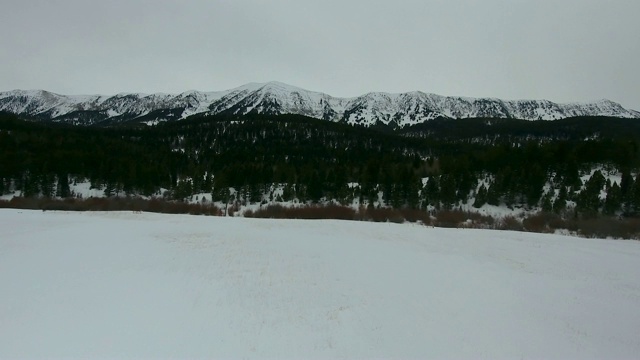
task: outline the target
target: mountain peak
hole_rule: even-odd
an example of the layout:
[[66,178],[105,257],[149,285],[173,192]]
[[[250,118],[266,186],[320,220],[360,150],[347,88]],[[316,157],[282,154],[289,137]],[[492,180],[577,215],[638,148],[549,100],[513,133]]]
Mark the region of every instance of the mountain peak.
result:
[[631,118],[640,118],[640,112],[625,109],[619,104],[606,99],[585,103],[558,104],[547,100],[503,100],[491,98],[476,98],[445,96],[417,91],[401,93],[371,92],[352,98],[337,98],[324,93],[311,91],[277,81],[262,83],[249,83],[233,89],[213,92],[187,91],[176,95],[160,93],[151,94],[123,93],[112,96],[68,96],[51,93],[43,90],[17,90],[0,93],[0,110],[38,119],[87,124],[105,121],[110,122],[134,121],[151,122],[178,120],[196,114],[216,114],[220,113],[237,114],[259,113],[270,114],[298,114],[331,121],[366,126],[381,124],[396,128],[418,124],[439,117],[459,118],[480,117],[515,118],[529,120],[552,120],[575,116],[607,116]]

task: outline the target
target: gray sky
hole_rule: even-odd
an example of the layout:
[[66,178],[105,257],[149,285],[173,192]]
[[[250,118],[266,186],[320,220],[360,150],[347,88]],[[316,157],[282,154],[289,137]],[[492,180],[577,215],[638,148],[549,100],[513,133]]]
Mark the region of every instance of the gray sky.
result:
[[625,107],[640,110],[640,0],[425,0],[419,1],[335,0],[307,1],[175,0],[3,0],[0,9],[0,91],[16,89],[43,89],[64,94],[114,94],[120,92],[180,92],[193,89],[206,91],[223,90],[247,83],[275,80],[337,96],[357,96],[369,91],[400,92],[418,90],[440,94],[511,99],[547,99],[559,102],[587,101],[605,98],[619,102]]

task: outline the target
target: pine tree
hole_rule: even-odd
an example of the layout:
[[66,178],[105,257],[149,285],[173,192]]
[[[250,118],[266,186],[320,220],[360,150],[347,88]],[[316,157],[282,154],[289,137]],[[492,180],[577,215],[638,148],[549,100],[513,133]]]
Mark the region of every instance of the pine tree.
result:
[[307,185],[307,194],[310,200],[315,203],[321,199],[323,195],[323,186],[320,177],[317,171],[312,171],[310,179]]
[[533,164],[535,165],[522,174],[523,181],[524,179],[526,183],[526,191],[527,205],[530,207],[537,205],[542,195],[543,187],[547,178],[547,173],[537,164]]
[[430,205],[435,206],[439,204],[440,198],[439,196],[440,192],[439,180],[437,176],[430,176],[425,187],[425,206]]
[[66,198],[70,196],[70,190],[68,177],[69,176],[65,173],[58,175],[57,179],[56,196],[62,198]]
[[551,190],[543,195],[540,201],[541,210],[544,212],[550,212],[553,210],[552,201],[552,196],[553,190]]
[[567,187],[561,184],[558,196],[554,202],[553,203],[553,211],[556,213],[560,213],[566,209],[566,203],[568,195],[567,191]]
[[627,213],[627,212],[631,211],[631,200],[632,198],[631,193],[631,189],[634,183],[634,179],[633,178],[628,170],[624,170],[622,173],[620,187],[622,203],[621,205],[623,212]]
[[452,205],[456,202],[456,188],[457,190],[455,179],[450,175],[446,174],[441,176],[440,181],[441,185],[440,192],[440,198],[445,209],[450,209]]
[[108,181],[105,187],[104,192],[104,196],[106,197],[110,197],[116,194],[116,188],[113,182],[109,181]]
[[612,215],[621,209],[622,201],[622,194],[621,189],[615,181],[608,189],[604,205],[604,213],[608,215]]
[[292,185],[291,185],[288,183],[284,185],[282,193],[282,199],[284,202],[288,202],[292,200],[293,200],[293,194]]
[[21,183],[22,186],[20,190],[22,191],[22,196],[26,197],[30,197],[39,195],[40,190],[38,184],[38,180],[36,176],[27,171],[23,174]]
[[498,192],[498,186],[494,183],[492,183],[487,190],[486,198],[486,202],[491,205],[496,206],[500,205],[500,196]]
[[484,185],[480,185],[479,189],[476,194],[475,200],[473,204],[473,207],[478,208],[482,207],[483,205],[487,203],[487,190]]
[[635,179],[628,193],[630,206],[629,211],[629,215],[636,215],[640,213],[640,174],[638,174]]
[[255,184],[251,184],[248,188],[249,194],[249,203],[258,203],[260,202],[262,197],[262,193],[260,192],[260,188],[259,186]]
[[407,184],[405,189],[406,193],[406,203],[409,208],[414,209],[418,208],[419,204],[419,200],[418,187],[419,180],[415,180],[408,184]]
[[50,173],[46,173],[39,176],[40,189],[40,193],[45,197],[53,197],[55,194],[56,185],[55,182],[55,176]]
[[592,215],[598,212],[601,205],[600,194],[606,182],[606,180],[600,171],[597,169],[585,184],[584,188],[578,196],[577,207],[580,212]]

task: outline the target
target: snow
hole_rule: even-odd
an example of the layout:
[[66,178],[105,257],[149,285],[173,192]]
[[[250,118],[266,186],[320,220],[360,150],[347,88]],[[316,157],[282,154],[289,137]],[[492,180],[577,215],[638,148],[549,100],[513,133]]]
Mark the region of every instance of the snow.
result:
[[87,198],[95,197],[100,198],[105,197],[104,192],[104,188],[92,188],[91,181],[77,181],[70,184],[69,186],[72,193],[86,199]]
[[141,123],[146,125],[149,126],[156,126],[161,123],[164,122],[169,121],[166,119],[153,119],[155,120],[143,121]]
[[122,114],[112,109],[108,109],[107,112],[107,116],[109,117],[113,117],[122,115]]
[[146,358],[459,358],[635,358],[640,352],[637,330],[640,326],[640,246],[639,242],[589,239],[527,233],[429,228],[415,225],[328,221],[266,220],[110,212],[67,213],[1,209],[0,221],[3,231],[0,244],[0,358],[121,358],[125,357]]

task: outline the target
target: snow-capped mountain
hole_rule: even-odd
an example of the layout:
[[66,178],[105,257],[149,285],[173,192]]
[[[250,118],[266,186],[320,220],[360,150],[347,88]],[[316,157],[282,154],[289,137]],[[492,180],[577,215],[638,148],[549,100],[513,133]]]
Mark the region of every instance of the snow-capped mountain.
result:
[[344,122],[352,125],[371,126],[381,124],[396,128],[417,124],[440,117],[455,118],[484,117],[511,118],[530,120],[552,120],[575,116],[606,116],[630,118],[640,118],[640,112],[623,108],[620,104],[607,100],[588,103],[559,104],[546,100],[519,100],[509,101],[487,98],[448,97],[416,91],[396,94],[374,92],[352,98],[338,98],[323,93],[306,90],[278,82],[251,83],[230,90],[215,92],[190,91],[179,94],[151,94],[123,93],[112,96],[69,96],[56,94],[42,90],[30,91],[17,90],[0,93],[0,110],[32,118],[77,124],[114,123],[129,121],[152,123],[182,119],[197,114],[297,114],[337,122]]

